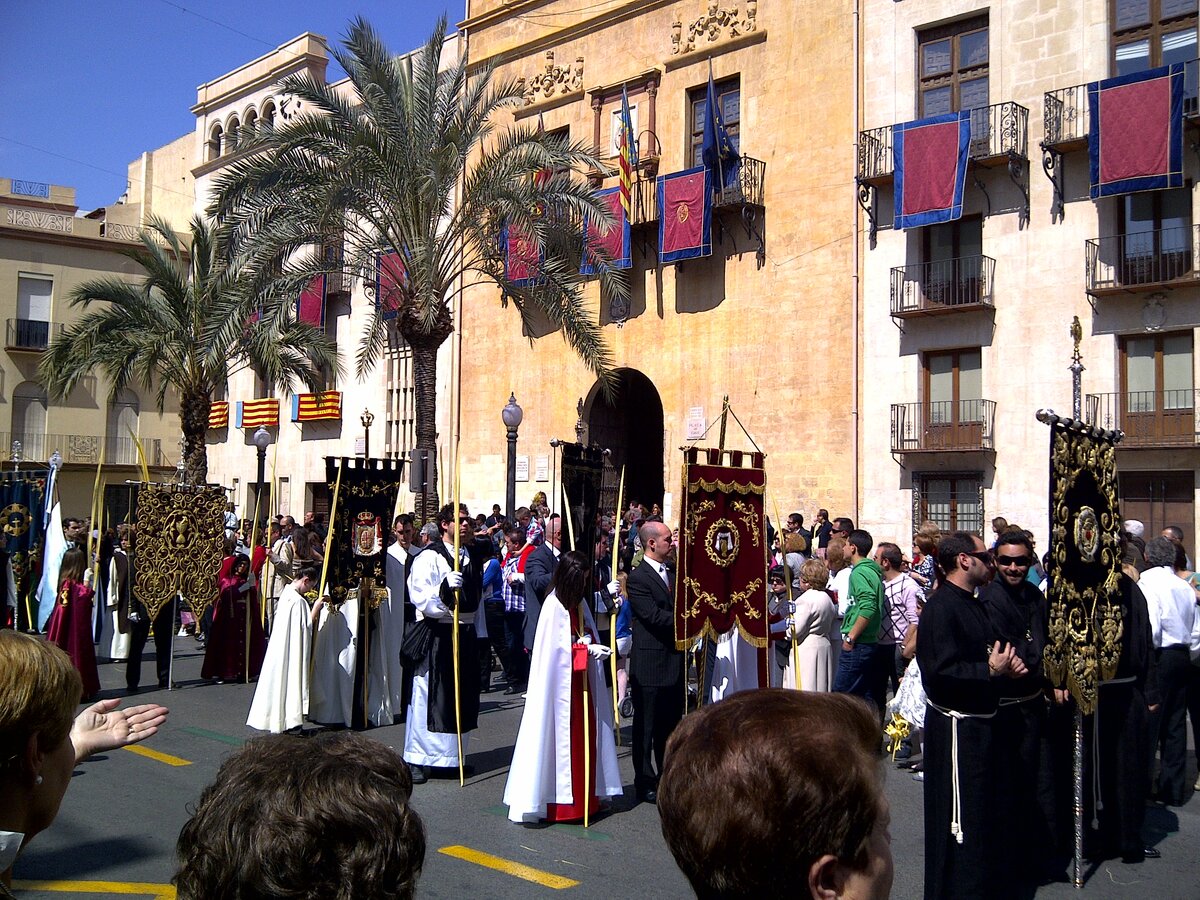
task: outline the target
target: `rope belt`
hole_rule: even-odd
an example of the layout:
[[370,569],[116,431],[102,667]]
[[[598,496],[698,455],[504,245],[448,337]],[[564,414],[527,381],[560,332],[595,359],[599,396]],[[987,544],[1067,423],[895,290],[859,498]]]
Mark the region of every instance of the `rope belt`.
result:
[[[1104,808],[1101,798],[1100,781],[1099,727],[1100,709],[1098,701],[1093,714],[1093,776],[1092,780],[1093,798],[1093,817],[1091,821],[1091,828],[1096,831],[1099,827],[1098,812]],[[1098,682],[1097,687],[1132,683],[1137,680],[1137,676],[1128,676],[1123,678],[1113,679]]]
[[1043,693],[1040,690],[1023,697],[1015,697],[1001,698],[998,704],[1002,707],[1020,705],[1043,697]]
[[959,749],[958,722],[963,719],[979,719],[984,720],[994,718],[995,712],[983,714],[967,713],[941,707],[927,699],[927,706],[951,720],[952,741],[951,752],[952,782],[952,803],[950,832],[958,844],[962,844],[964,840],[964,832],[961,825],[961,796],[959,776]]

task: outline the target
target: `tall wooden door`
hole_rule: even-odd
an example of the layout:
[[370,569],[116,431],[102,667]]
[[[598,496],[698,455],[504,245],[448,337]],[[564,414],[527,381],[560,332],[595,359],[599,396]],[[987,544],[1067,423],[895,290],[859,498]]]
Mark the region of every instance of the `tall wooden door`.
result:
[[1164,527],[1172,525],[1179,526],[1184,531],[1184,545],[1190,558],[1195,562],[1195,477],[1193,471],[1135,472],[1119,472],[1119,488],[1123,519],[1138,519],[1145,525],[1145,540],[1159,535]]

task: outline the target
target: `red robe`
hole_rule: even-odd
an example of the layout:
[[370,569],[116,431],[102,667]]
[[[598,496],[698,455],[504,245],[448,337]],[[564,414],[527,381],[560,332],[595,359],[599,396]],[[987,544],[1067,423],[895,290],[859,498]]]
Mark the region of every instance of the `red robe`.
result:
[[[591,744],[589,777],[585,783],[584,775],[585,757],[584,710],[584,689],[588,675],[586,646],[576,642],[572,648],[570,743],[571,749],[572,791],[573,802],[569,804],[548,803],[546,817],[549,822],[581,821],[584,817],[584,787],[586,783],[591,788],[588,800],[589,815],[595,814],[600,809],[600,800],[596,793],[596,750],[597,730],[593,702],[586,704],[588,716],[588,731],[587,740]],[[578,607],[570,612],[572,634],[580,635],[579,611]],[[593,634],[593,640],[598,640],[597,636]]]
[[261,669],[266,647],[266,640],[261,623],[256,590],[241,591],[246,579],[229,575],[219,579],[220,596],[214,609],[201,675],[205,679],[219,679],[225,681],[241,681],[246,676],[247,611],[249,619],[249,657],[250,679],[257,679]]
[[47,639],[65,651],[82,677],[84,698],[92,698],[100,688],[92,630],[94,593],[91,588],[77,582],[65,582],[60,587],[55,606],[47,623]]

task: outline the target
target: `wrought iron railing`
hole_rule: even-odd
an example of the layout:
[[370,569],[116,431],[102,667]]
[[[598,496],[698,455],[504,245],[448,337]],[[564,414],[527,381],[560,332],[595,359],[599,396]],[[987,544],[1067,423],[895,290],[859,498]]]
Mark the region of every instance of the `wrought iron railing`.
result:
[[[1004,157],[1028,158],[1028,109],[1012,101],[970,109],[971,126],[970,157],[975,160],[986,160]],[[894,171],[893,148],[893,125],[889,125],[858,133],[858,178],[868,181],[890,177]]]
[[636,226],[658,222],[658,206],[656,181],[653,177],[636,180],[633,184],[633,203],[632,216],[630,224]]
[[1153,231],[1105,237],[1086,241],[1085,248],[1087,292],[1094,293],[1132,289],[1146,289],[1183,280],[1193,281],[1200,278],[1195,262],[1200,254],[1200,225],[1170,227]]
[[17,350],[43,351],[47,349],[52,338],[59,336],[62,330],[62,324],[38,320],[11,318],[7,320],[6,335],[6,349]]
[[765,161],[742,156],[736,174],[728,186],[716,185],[714,193],[714,207],[718,208],[743,205],[764,206]]
[[994,437],[995,401],[975,399],[965,400],[892,404],[891,409],[891,449],[893,453],[980,450],[994,450]]
[[[0,460],[7,464],[13,461],[13,441],[19,441],[22,464],[45,465],[55,450],[59,451],[65,464],[78,464],[95,465],[101,462],[101,449],[103,448],[103,464],[108,465],[140,465],[140,459],[135,441],[128,437],[102,437],[94,435],[53,433],[36,433],[15,431],[8,433],[0,432]],[[141,439],[142,448],[149,466],[172,465],[163,454],[162,441],[156,438]]]
[[[1046,92],[1044,96],[1044,144],[1050,148],[1087,140],[1090,127],[1090,110],[1087,95],[1087,82]],[[1195,59],[1184,62],[1184,97],[1183,114],[1190,117],[1200,115],[1200,60]]]
[[970,307],[993,306],[993,282],[995,259],[980,255],[893,268],[891,272],[891,316],[898,317],[937,314]]
[[1102,428],[1122,430],[1126,435],[1120,447],[1195,446],[1199,443],[1196,426],[1197,391],[1190,388],[1153,391],[1127,391],[1086,395],[1086,415],[1089,422]]

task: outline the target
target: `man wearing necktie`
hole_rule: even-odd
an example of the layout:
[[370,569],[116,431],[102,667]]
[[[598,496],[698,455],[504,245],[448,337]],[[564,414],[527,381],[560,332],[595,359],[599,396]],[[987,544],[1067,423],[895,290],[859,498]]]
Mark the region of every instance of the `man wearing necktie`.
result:
[[630,663],[631,690],[634,704],[633,735],[633,756],[636,794],[645,802],[655,803],[658,777],[662,770],[666,742],[684,712],[684,654],[676,649],[674,637],[674,573],[665,565],[672,549],[671,529],[662,522],[646,522],[638,533],[645,553],[643,561],[628,577],[628,594],[631,607],[633,636]]

